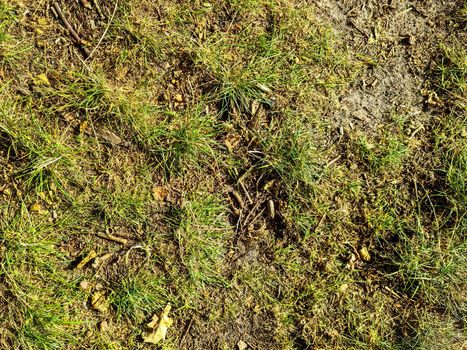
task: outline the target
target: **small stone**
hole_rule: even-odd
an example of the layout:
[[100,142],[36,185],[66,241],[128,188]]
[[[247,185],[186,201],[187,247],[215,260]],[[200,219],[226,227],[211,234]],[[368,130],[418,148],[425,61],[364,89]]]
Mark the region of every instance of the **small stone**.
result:
[[183,102],[183,96],[181,94],[177,94],[174,96],[174,100],[177,102]]
[[237,344],[237,346],[238,350],[245,350],[249,347],[248,346],[243,340],[239,340]]
[[90,282],[86,280],[82,280],[79,285],[80,289],[84,291],[87,291],[90,287]]

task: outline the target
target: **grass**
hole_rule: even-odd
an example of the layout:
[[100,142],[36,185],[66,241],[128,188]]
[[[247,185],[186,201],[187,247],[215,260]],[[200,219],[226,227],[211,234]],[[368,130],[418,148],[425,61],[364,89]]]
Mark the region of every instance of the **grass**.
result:
[[[161,348],[233,349],[240,339],[261,349],[428,349],[461,348],[465,344],[466,188],[467,162],[465,104],[465,49],[455,39],[432,45],[438,49],[425,91],[430,113],[419,119],[405,110],[390,111],[373,130],[345,126],[333,116],[342,108],[342,101],[381,57],[371,57],[363,50],[346,46],[341,33],[311,7],[289,0],[220,0],[211,2],[121,1],[106,36],[92,58],[84,63],[42,1],[28,18],[24,14],[29,2],[0,4],[0,273],[0,347],[15,349],[48,349],[77,348],[142,349],[144,326],[170,302],[174,321]],[[77,7],[75,12],[62,5],[70,20],[95,47],[104,24],[94,11]],[[99,310],[92,304],[92,297],[101,292],[107,307]],[[76,267],[92,249],[98,256],[82,267]],[[97,30],[87,27],[91,15]],[[100,2],[103,12],[114,10]],[[121,240],[104,238],[105,233]]]

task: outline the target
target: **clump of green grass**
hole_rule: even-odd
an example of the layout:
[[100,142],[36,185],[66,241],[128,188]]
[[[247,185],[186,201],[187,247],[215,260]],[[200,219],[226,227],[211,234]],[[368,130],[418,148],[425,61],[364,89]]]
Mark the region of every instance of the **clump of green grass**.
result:
[[434,74],[435,76],[433,80],[436,92],[442,96],[446,96],[464,111],[467,107],[466,97],[467,89],[467,51],[459,42],[455,42],[448,45],[441,44],[441,58],[436,62]]
[[64,193],[64,184],[69,173],[67,170],[72,168],[74,164],[72,160],[75,150],[68,144],[67,135],[56,133],[35,112],[32,108],[25,108],[13,103],[8,98],[2,102],[0,126],[1,137],[4,141],[3,146],[11,160],[15,161],[17,166],[15,170],[16,177],[22,179],[29,189],[35,189],[39,191],[48,190],[52,188],[58,189]]
[[368,140],[364,135],[358,139],[359,153],[368,165],[371,171],[382,172],[400,169],[403,164],[404,159],[408,156],[408,149],[404,142],[399,137],[387,137],[384,141],[377,144],[374,144]]
[[1,4],[0,5],[0,43],[7,41],[10,37],[8,33],[8,32],[10,28],[9,28],[17,19],[16,14],[13,7],[4,3],[3,3]]
[[170,111],[162,112],[156,120],[152,115],[141,116],[134,124],[137,131],[140,142],[155,158],[155,164],[158,169],[162,169],[166,176],[183,174],[190,167],[198,168],[204,164],[213,160],[216,154],[215,149],[215,138],[219,131],[216,121],[211,115],[206,114],[203,110],[202,104],[180,112],[172,112]]
[[18,215],[0,223],[0,237],[2,244],[0,271],[0,275],[9,292],[3,295],[7,303],[2,305],[2,333],[1,338],[13,347],[19,347],[27,349],[59,349],[78,342],[81,321],[77,306],[80,299],[80,294],[76,289],[73,279],[65,273],[65,268],[69,261],[58,249],[58,236],[53,234],[57,229],[53,224],[49,224],[37,219],[37,213],[30,213],[23,205]]
[[164,307],[167,300],[167,291],[165,287],[165,282],[159,278],[153,276],[134,275],[130,276],[124,277],[116,286],[111,286],[112,289],[108,299],[115,310],[117,320],[126,319],[136,325],[140,324],[146,320],[150,314]]
[[[296,109],[302,109],[301,101],[305,106],[318,86],[331,87],[345,86],[351,79],[354,66],[345,53],[336,46],[334,33],[315,20],[311,9],[297,7],[286,1],[279,5],[261,4],[252,5],[248,0],[236,3],[232,16],[241,20],[234,35],[227,36],[222,33],[208,31],[205,38],[189,45],[195,64],[207,75],[212,86],[211,93],[221,104],[221,113],[230,113],[232,109],[242,112],[249,112],[251,100],[268,101],[271,90],[286,94],[290,98],[298,98]],[[251,26],[247,20],[253,13],[266,19],[259,26]],[[281,16],[281,21],[273,21],[274,16]],[[244,10],[252,7],[251,14]]]
[[226,281],[223,275],[224,266],[223,266],[226,249],[231,234],[231,230],[226,215],[227,210],[224,203],[212,195],[195,192],[185,198],[179,208],[174,208],[167,219],[168,224],[174,229],[173,236],[179,248],[179,257],[186,271],[188,283],[201,288],[210,284],[219,284],[224,285]]
[[315,144],[312,130],[308,130],[306,125],[299,126],[298,124],[285,122],[279,127],[274,123],[266,132],[262,134],[262,147],[264,155],[260,167],[262,171],[268,172],[280,178],[290,192],[298,191],[309,188],[319,179],[323,172],[323,161]]

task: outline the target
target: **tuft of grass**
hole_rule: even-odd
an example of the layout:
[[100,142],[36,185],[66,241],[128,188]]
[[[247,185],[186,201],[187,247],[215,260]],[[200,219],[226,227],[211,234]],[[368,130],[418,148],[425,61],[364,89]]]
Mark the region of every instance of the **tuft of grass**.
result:
[[307,190],[318,180],[323,173],[324,165],[318,149],[315,145],[315,140],[313,136],[313,131],[308,129],[309,125],[305,123],[301,124],[293,114],[286,116],[287,120],[279,125],[273,122],[268,130],[260,134],[263,157],[259,169],[278,177],[284,184],[287,189],[292,193],[297,190]]
[[434,73],[434,83],[436,92],[442,96],[448,96],[449,99],[455,102],[455,104],[463,110],[467,108],[467,54],[465,47],[458,42],[455,42],[450,44],[441,44],[441,57],[436,63]]
[[188,168],[193,167],[198,168],[214,159],[216,154],[215,149],[216,143],[215,138],[219,131],[216,121],[212,116],[205,113],[201,104],[180,112],[175,112],[167,111],[162,114],[161,118],[155,119],[153,115],[149,115],[139,118],[135,124],[135,128],[138,133],[139,142],[154,156],[156,168],[162,169],[166,176],[183,174]]
[[164,281],[152,276],[141,276],[136,275],[129,277],[123,277],[119,284],[112,287],[109,297],[109,301],[115,310],[117,320],[126,319],[135,324],[139,324],[155,311],[164,307],[167,299],[167,292]]
[[380,172],[391,171],[399,169],[402,167],[404,160],[408,155],[408,148],[404,142],[399,138],[390,136],[377,144],[371,143],[364,135],[358,139],[359,153],[364,160],[368,165],[371,171]]
[[188,283],[200,288],[210,284],[218,284],[225,285],[226,281],[223,275],[226,250],[231,234],[231,230],[226,215],[226,208],[224,203],[212,195],[195,192],[184,199],[180,207],[175,207],[167,218],[167,222],[174,229],[173,236],[178,245],[179,257],[186,271],[187,279]]
[[3,307],[2,312],[4,316],[1,320],[2,329],[6,331],[2,333],[2,339],[12,346],[28,349],[60,349],[71,344],[76,344],[82,321],[79,314],[74,311],[79,303],[80,294],[76,289],[74,281],[65,273],[64,268],[70,262],[57,248],[57,237],[53,234],[57,228],[50,224],[38,221],[37,214],[30,213],[23,205],[20,216],[14,216],[11,220],[0,222],[0,237],[2,245],[0,269],[0,277],[4,285],[10,291],[1,297],[7,302]]

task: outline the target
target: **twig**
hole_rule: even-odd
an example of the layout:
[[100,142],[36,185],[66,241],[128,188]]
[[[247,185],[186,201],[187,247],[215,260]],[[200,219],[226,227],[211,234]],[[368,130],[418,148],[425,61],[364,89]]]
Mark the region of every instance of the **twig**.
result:
[[341,155],[339,155],[339,156],[333,159],[329,162],[327,163],[326,167],[329,167],[339,160],[341,159]]
[[89,50],[85,47],[85,46],[82,40],[73,28],[64,15],[58,3],[54,1],[53,6],[58,16],[69,32],[73,38],[76,43],[79,44],[81,49],[86,56],[87,58],[90,54]]
[[[106,29],[105,29],[103,34],[94,48],[87,57],[85,61],[89,60],[91,56],[92,56],[99,46],[107,33],[109,29],[115,15],[118,5],[118,0],[115,2],[115,6],[112,14],[107,25]],[[98,8],[98,6],[96,0],[94,0],[94,1]],[[98,10],[99,12],[101,11],[99,10]]]
[[89,262],[97,257],[97,253],[93,248],[80,262],[76,267],[76,269],[80,269],[84,267]]
[[272,200],[268,200],[267,205],[269,215],[271,219],[274,219],[275,215],[275,208],[274,201]]
[[249,193],[246,188],[246,186],[242,183],[244,182],[240,182],[240,184],[243,190],[247,197],[249,204],[253,205],[252,204],[254,203]]
[[240,207],[241,208],[245,207],[244,206],[244,202],[240,195],[237,191],[233,190],[232,193],[233,197],[237,200],[238,204]]
[[124,238],[119,237],[111,234],[97,233],[97,236],[101,238],[109,240],[126,245],[128,242],[128,240]]
[[179,349],[181,349],[187,335],[191,328],[193,323],[194,317],[192,317],[189,322],[189,323],[184,332],[180,340],[179,345]]

